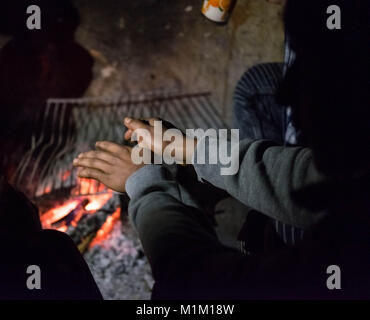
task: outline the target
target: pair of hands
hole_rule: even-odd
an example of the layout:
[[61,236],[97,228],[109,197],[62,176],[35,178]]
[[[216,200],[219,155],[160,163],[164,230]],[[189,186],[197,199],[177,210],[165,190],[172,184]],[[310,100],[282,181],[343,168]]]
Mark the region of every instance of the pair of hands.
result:
[[[131,157],[132,147],[124,146],[111,142],[105,141],[96,142],[96,150],[89,151],[81,154],[73,161],[73,165],[79,168],[78,176],[82,178],[87,178],[94,179],[104,184],[109,188],[119,192],[125,192],[125,184],[128,178],[135,172],[144,166],[144,164],[137,165],[132,162]],[[125,118],[124,123],[128,129],[125,134],[125,139],[133,141],[133,135],[136,129],[146,129],[150,134],[150,136],[146,136],[138,142],[139,147],[149,149],[157,154],[162,155],[164,150],[171,142],[164,142],[162,137],[155,137],[154,132],[154,122],[161,120],[155,118],[147,119],[145,122],[137,119]],[[182,142],[175,148],[180,149],[178,153],[186,156],[186,143],[186,136],[182,135],[177,140]],[[175,159],[178,161],[184,163],[186,159]],[[161,143],[153,139],[162,139]],[[162,128],[165,130],[170,128]]]

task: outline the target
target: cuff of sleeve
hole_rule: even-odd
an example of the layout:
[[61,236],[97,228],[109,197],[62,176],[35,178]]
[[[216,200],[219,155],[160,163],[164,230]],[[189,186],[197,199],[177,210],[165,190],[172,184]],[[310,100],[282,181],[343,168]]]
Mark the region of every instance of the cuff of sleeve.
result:
[[165,174],[164,169],[161,165],[147,165],[134,172],[127,180],[125,186],[126,192],[131,199],[138,197],[143,193],[145,189],[147,189],[151,182],[156,182],[167,179]]
[[192,163],[198,177],[198,180],[202,182],[207,181],[211,183],[220,188],[224,188],[224,182],[221,176],[220,177],[221,165],[218,159],[218,139],[204,137],[199,140],[195,151],[193,156]]

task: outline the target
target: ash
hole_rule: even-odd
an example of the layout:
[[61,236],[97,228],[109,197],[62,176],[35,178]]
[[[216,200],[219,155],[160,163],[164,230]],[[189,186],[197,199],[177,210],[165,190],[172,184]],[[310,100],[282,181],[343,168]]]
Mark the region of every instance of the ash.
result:
[[140,242],[132,227],[128,223],[124,223],[117,221],[112,231],[105,240],[89,249],[85,254],[84,257],[101,292],[104,298],[108,300],[146,300],[150,299],[152,287],[154,283],[149,264],[143,253]]

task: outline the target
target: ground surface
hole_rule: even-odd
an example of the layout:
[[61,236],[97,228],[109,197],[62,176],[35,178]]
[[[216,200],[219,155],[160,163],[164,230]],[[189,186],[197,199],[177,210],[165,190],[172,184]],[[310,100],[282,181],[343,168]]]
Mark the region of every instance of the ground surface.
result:
[[121,222],[117,222],[112,232],[106,240],[90,249],[85,253],[84,257],[105,300],[130,300],[134,299],[145,300],[150,299],[153,283],[149,264],[146,258],[143,254],[138,238],[132,228],[127,223],[123,226]]

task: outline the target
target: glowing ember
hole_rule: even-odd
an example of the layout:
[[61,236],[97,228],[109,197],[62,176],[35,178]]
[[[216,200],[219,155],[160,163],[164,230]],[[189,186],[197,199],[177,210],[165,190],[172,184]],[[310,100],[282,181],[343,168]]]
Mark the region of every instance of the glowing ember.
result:
[[81,194],[86,194],[90,193],[91,183],[92,185],[92,180],[83,178],[81,178],[79,182],[80,182],[80,190]]
[[[101,208],[112,198],[113,194],[112,191],[108,193],[100,194],[98,195],[88,196],[74,200],[71,200],[64,204],[56,207],[48,211],[41,215],[41,221],[44,228],[54,228],[60,231],[66,231],[68,226],[62,220],[72,213],[72,211],[76,210],[75,214],[70,218],[74,219],[68,223],[75,227],[85,213],[86,214],[95,212]],[[52,225],[58,223],[57,227]],[[60,224],[59,221],[62,221]],[[85,202],[87,203],[85,206]]]
[[97,191],[100,192],[104,192],[106,189],[106,187],[102,184],[100,184]]
[[[78,178],[76,188],[75,186],[71,192],[74,198],[61,205],[55,207],[46,212],[41,215],[41,221],[44,228],[49,229],[55,229],[59,231],[66,232],[69,226],[73,226],[76,227],[81,219],[87,215],[94,213],[103,207],[113,196],[113,191],[108,189],[102,184],[90,179]],[[67,170],[59,175],[62,181],[66,181],[67,179],[71,178],[72,170]],[[49,193],[52,191],[50,186],[45,187],[45,193]]]
[[48,211],[41,216],[41,221],[44,228],[50,228],[51,225],[56,221],[60,220],[73,210],[80,204],[80,200],[72,200],[60,206],[54,208]]
[[56,228],[56,230],[62,232],[66,232],[68,228],[69,227],[65,225],[63,226],[62,226],[58,228]]
[[95,237],[90,244],[89,248],[91,248],[96,245],[101,244],[109,235],[113,229],[113,228],[115,224],[120,218],[121,213],[121,209],[119,208],[110,216],[109,216],[101,228],[97,233]]
[[71,170],[67,170],[67,171],[63,173],[61,177],[62,181],[66,181],[70,176],[71,174]]
[[85,209],[88,211],[95,211],[101,208],[108,200],[112,198],[112,192],[108,193],[93,196],[89,196],[87,197],[90,202],[86,205]]
[[[72,190],[72,194],[77,195],[84,195],[100,193],[107,192],[107,190],[107,188],[102,184],[97,182],[97,181],[90,179],[82,178],[78,178],[76,187]],[[108,192],[112,192],[113,191],[108,191]]]
[[47,194],[49,194],[50,193],[52,189],[51,190],[51,186],[47,186],[45,189],[44,193]]

